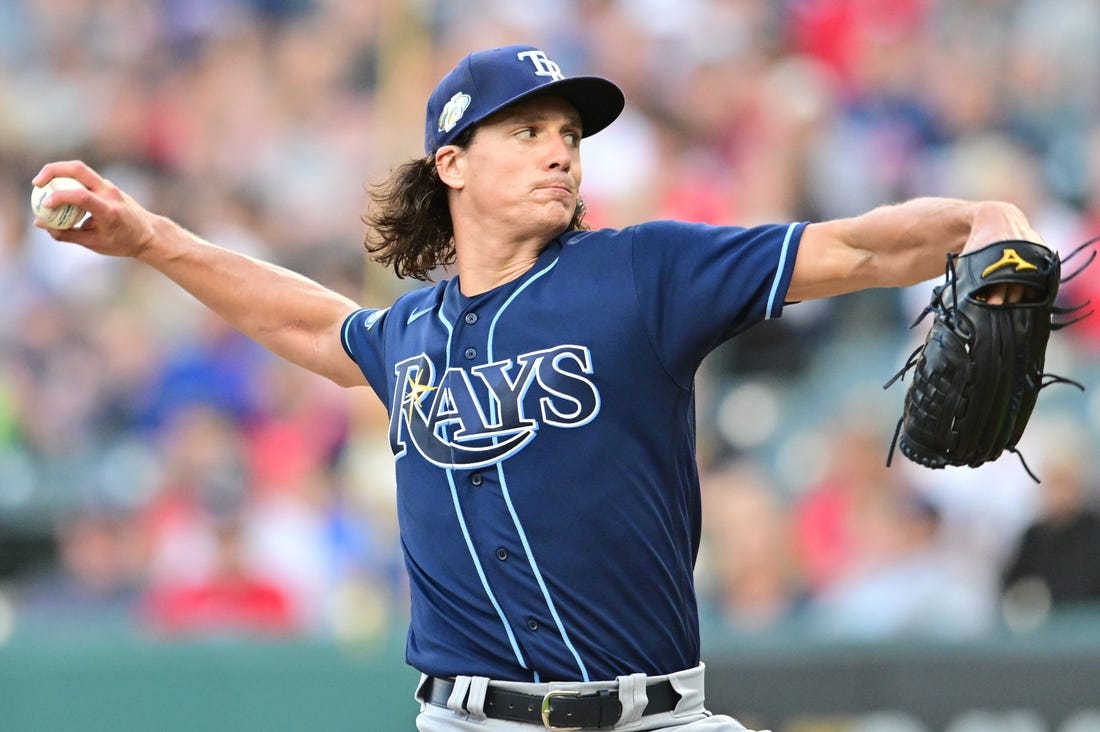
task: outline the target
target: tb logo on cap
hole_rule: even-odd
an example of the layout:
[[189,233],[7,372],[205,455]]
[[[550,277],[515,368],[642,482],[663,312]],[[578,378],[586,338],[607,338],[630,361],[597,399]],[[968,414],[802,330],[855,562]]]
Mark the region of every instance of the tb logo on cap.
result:
[[536,76],[549,76],[552,81],[559,81],[565,78],[558,65],[553,61],[548,58],[544,52],[536,50],[519,52],[516,56],[520,59],[530,60],[536,68],[535,72]]

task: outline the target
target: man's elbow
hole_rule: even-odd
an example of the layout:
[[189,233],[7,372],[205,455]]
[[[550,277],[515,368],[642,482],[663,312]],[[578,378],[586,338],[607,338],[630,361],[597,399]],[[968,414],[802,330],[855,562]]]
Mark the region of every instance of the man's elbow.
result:
[[350,388],[364,386],[368,385],[364,376],[358,371],[354,374],[346,373],[340,370],[340,372],[324,375],[331,381],[338,386],[345,388]]

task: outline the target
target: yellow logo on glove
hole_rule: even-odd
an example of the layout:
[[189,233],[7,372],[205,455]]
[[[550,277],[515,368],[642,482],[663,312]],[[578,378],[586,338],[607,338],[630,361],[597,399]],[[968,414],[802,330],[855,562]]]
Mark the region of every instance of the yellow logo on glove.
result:
[[1013,248],[1004,248],[1001,259],[984,269],[981,275],[983,279],[993,272],[1007,266],[1014,266],[1017,272],[1024,270],[1037,270],[1038,267],[1022,258]]

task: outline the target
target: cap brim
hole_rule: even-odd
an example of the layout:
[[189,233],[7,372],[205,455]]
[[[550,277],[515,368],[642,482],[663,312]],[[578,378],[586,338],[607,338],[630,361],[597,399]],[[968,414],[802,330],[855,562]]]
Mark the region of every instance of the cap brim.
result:
[[594,76],[576,76],[545,84],[510,99],[486,114],[480,121],[512,105],[526,100],[543,96],[555,96],[564,99],[576,108],[581,118],[582,126],[582,137],[588,137],[606,128],[620,115],[625,106],[625,97],[621,89],[608,79]]

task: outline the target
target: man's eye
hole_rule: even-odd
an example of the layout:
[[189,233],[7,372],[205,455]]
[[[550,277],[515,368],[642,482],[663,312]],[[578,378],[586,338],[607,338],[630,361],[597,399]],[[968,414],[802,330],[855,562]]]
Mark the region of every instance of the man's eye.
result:
[[528,139],[534,137],[534,130],[530,128],[525,128],[518,131],[517,134],[519,137]]

